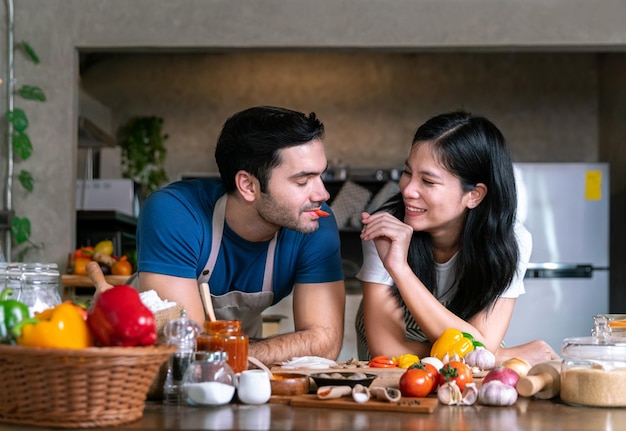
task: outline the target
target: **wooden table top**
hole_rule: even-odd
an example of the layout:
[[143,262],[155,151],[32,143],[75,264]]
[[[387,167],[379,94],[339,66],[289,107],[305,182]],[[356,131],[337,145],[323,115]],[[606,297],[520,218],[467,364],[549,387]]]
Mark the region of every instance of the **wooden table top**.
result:
[[[467,430],[500,431],[506,430],[527,431],[543,430],[550,431],[590,431],[623,429],[626,422],[626,408],[590,408],[569,406],[558,400],[543,400],[520,398],[515,405],[508,407],[490,407],[479,405],[461,407],[438,405],[432,413],[411,413],[294,407],[288,404],[274,403],[259,405],[230,404],[226,406],[214,408],[164,405],[158,402],[147,402],[143,417],[139,421],[114,427],[96,428],[101,431],[150,430],[322,430],[328,431],[361,430]],[[39,428],[0,423],[0,430],[56,430],[53,428]]]

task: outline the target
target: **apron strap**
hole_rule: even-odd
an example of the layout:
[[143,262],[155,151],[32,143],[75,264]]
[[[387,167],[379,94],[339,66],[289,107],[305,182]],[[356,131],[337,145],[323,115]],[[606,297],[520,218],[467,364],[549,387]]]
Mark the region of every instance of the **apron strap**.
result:
[[202,272],[200,277],[198,279],[199,283],[208,282],[209,279],[214,267],[218,256],[223,234],[223,230],[225,219],[225,214],[227,195],[225,194],[219,198],[215,205],[212,220],[212,234],[211,249],[209,257]]

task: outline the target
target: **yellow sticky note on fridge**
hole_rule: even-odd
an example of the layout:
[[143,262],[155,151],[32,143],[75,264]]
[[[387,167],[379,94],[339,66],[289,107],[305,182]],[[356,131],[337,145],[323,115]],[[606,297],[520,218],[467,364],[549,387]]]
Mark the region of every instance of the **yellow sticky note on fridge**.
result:
[[602,171],[586,171],[585,180],[585,199],[590,200],[601,200],[602,196],[601,190],[602,182]]

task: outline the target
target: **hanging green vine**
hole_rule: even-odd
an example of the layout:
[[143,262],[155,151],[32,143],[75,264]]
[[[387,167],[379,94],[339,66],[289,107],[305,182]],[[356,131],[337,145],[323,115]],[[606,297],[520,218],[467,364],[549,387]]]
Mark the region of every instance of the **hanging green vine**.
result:
[[[12,125],[13,129],[11,137],[13,153],[16,161],[24,161],[30,158],[33,153],[33,146],[27,131],[29,124],[28,118],[24,110],[19,108],[15,108],[12,110],[8,110],[5,114],[6,120]],[[39,249],[45,246],[42,244],[36,244],[30,240],[31,234],[31,223],[28,217],[21,217],[14,215],[11,222],[11,231],[15,242],[19,245],[27,243],[18,254],[18,261],[23,261],[27,253],[34,248]],[[22,85],[17,92],[23,99],[33,101],[42,102],[46,102],[46,97],[42,89],[38,86],[26,85]],[[32,193],[34,189],[34,179],[29,170],[21,169],[17,177],[20,184],[27,192]],[[17,46],[22,48],[26,55],[26,57],[36,65],[40,62],[39,58],[34,50],[27,41],[23,41]]]

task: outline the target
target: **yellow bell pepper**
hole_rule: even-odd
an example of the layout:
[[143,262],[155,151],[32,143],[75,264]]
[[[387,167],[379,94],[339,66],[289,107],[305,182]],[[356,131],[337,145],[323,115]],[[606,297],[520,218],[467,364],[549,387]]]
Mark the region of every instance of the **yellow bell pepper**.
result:
[[33,347],[79,349],[93,346],[93,340],[86,322],[86,310],[70,301],[66,301],[54,307],[35,314],[34,318],[25,319],[13,328],[13,332],[19,345]]
[[448,328],[443,333],[435,342],[432,346],[430,355],[441,360],[447,355],[451,359],[455,354],[462,358],[468,353],[474,349],[476,345],[481,345],[482,343],[475,341],[473,337],[469,334],[453,328]]
[[412,365],[420,362],[420,360],[418,356],[414,354],[404,354],[397,357],[398,367],[401,368],[407,369]]

